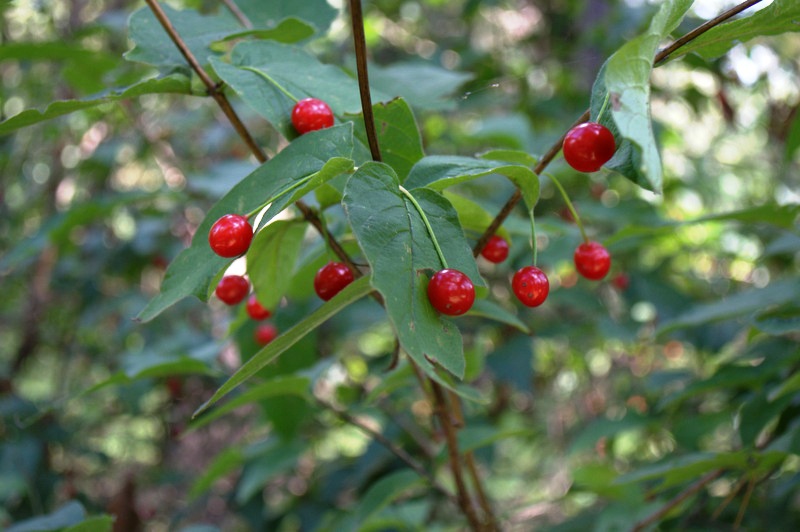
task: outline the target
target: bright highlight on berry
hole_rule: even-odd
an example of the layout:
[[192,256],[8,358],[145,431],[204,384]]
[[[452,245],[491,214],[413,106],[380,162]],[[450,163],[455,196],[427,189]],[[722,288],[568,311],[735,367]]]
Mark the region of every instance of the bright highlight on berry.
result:
[[599,280],[606,276],[610,268],[611,262],[611,256],[605,247],[597,242],[591,241],[580,244],[574,253],[574,263],[579,274],[588,279],[593,280]]
[[294,127],[298,133],[303,134],[313,131],[330,127],[334,125],[334,116],[332,111],[328,104],[321,100],[314,98],[307,98],[297,102],[293,109],[291,116],[291,120]]
[[493,235],[481,251],[481,255],[490,262],[497,263],[501,263],[508,257],[509,251],[509,243],[503,238],[497,235]]
[[314,280],[314,287],[317,294],[322,300],[327,301],[331,299],[354,280],[354,276],[351,270],[345,264],[332,261],[321,268],[316,274]]
[[455,316],[464,314],[472,307],[475,297],[474,285],[467,275],[455,269],[444,269],[435,273],[428,284],[427,291],[429,300],[434,308],[441,313],[446,315]]
[[586,122],[574,127],[566,134],[563,145],[563,152],[566,162],[577,171],[589,173],[597,171],[612,158],[616,149],[614,137],[608,128],[596,122]]
[[239,303],[244,300],[248,293],[250,288],[250,282],[245,278],[238,275],[231,275],[229,276],[224,276],[220,281],[215,290],[216,296],[222,301],[228,305],[234,305]]
[[253,236],[253,230],[246,217],[235,214],[226,214],[217,220],[210,229],[208,238],[210,247],[217,255],[227,258],[232,258],[244,254],[248,249],[251,243]]
[[517,298],[525,305],[529,307],[536,307],[542,304],[546,299],[549,293],[549,281],[545,273],[535,266],[525,266],[516,272],[512,280],[512,289]]

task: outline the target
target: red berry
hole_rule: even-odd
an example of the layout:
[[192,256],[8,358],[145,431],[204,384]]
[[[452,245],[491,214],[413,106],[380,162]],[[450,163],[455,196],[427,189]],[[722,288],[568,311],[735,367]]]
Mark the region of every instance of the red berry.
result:
[[249,281],[244,277],[237,275],[231,275],[229,276],[224,276],[220,281],[215,290],[216,295],[220,300],[229,305],[234,305],[240,303],[247,295],[249,291],[250,285]]
[[563,150],[564,158],[571,167],[581,172],[595,172],[611,159],[616,149],[614,137],[607,127],[595,122],[587,122],[574,127],[566,134],[563,144]]
[[600,280],[607,274],[610,268],[611,258],[609,253],[604,246],[597,242],[592,241],[580,244],[574,253],[574,261],[577,271],[584,277],[591,280]]
[[612,280],[613,285],[620,291],[625,291],[629,286],[630,281],[629,276],[624,273],[618,273]]
[[321,268],[316,274],[314,280],[314,287],[317,294],[322,300],[327,301],[331,299],[354,280],[354,276],[351,270],[345,264],[332,261]]
[[273,325],[269,323],[265,323],[257,326],[254,333],[254,339],[258,344],[263,346],[268,344],[272,341],[278,336],[278,332],[277,328]]
[[217,220],[210,229],[208,238],[210,246],[215,253],[221,257],[230,258],[240,256],[247,251],[253,238],[253,230],[246,217],[235,214],[226,214]]
[[293,109],[291,116],[292,123],[298,133],[302,134],[321,129],[331,127],[334,123],[334,115],[328,104],[321,100],[314,98],[307,98],[297,102]]
[[472,307],[475,297],[474,285],[467,275],[455,269],[444,269],[435,273],[428,284],[427,291],[429,300],[434,308],[442,314],[454,316],[466,313]]
[[496,263],[501,263],[508,257],[509,251],[509,243],[503,238],[497,235],[493,235],[488,241],[481,251],[482,256],[491,262]]
[[536,307],[542,304],[546,299],[549,293],[549,281],[545,273],[535,266],[525,266],[516,272],[512,280],[512,289],[518,299],[525,305],[531,307]]
[[261,320],[269,318],[272,314],[270,310],[264,308],[258,301],[255,294],[252,294],[248,299],[246,306],[246,312],[252,319],[257,320]]

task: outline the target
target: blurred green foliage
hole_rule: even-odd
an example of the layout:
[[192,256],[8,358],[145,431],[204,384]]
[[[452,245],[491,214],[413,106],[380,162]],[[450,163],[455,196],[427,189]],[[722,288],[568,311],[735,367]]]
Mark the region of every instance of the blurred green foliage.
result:
[[[315,399],[350,413],[418,458],[448,487],[452,484],[429,404],[406,361],[390,367],[395,338],[385,312],[370,298],[362,298],[298,340],[215,409],[192,421],[191,416],[240,365],[260,352],[244,310],[185,298],[145,325],[133,320],[161,289],[166,266],[186,247],[214,204],[258,165],[167,40],[128,38],[128,23],[148,18],[137,1],[56,1],[0,3],[0,281],[0,526],[13,530],[108,530],[112,514],[119,530],[458,530],[465,526],[460,511],[378,443]],[[800,524],[800,377],[800,279],[800,201],[800,39],[792,33],[766,37],[776,19],[761,15],[753,38],[704,57],[691,53],[654,70],[650,82],[654,134],[663,167],[663,193],[658,196],[607,170],[586,176],[557,161],[548,169],[565,185],[592,237],[605,243],[613,254],[612,274],[602,283],[577,278],[570,258],[580,236],[551,180],[543,174],[536,216],[539,265],[550,276],[551,295],[540,309],[521,308],[507,287],[512,271],[530,263],[530,225],[523,207],[514,211],[502,230],[512,241],[510,260],[499,266],[477,262],[496,307],[456,321],[464,339],[464,428],[459,447],[473,451],[498,516],[508,530],[628,530],[708,475],[714,477],[650,526],[662,530],[792,530]],[[657,6],[637,1],[378,0],[364,4],[375,94],[404,97],[413,111],[426,155],[471,156],[494,149],[522,150],[539,157],[589,105],[595,77],[608,56],[648,28]],[[235,107],[270,156],[284,149],[291,132],[277,109],[253,109],[224,71],[234,43],[248,38],[274,49],[289,47],[303,61],[345,67],[331,91],[338,113],[358,110],[349,19],[338,2],[274,2],[267,13],[258,1],[236,1],[258,28],[246,33],[220,2],[207,0],[172,1],[169,13],[182,20],[230,87]],[[272,321],[284,332],[321,308],[311,289],[312,277],[330,256],[318,235],[308,231]],[[515,189],[506,177],[491,175],[454,187],[471,219],[494,215]],[[334,178],[306,198],[324,210],[327,225],[353,254],[359,249],[339,206],[343,183]],[[730,3],[707,1],[694,6],[672,36],[683,34]],[[460,220],[471,243],[486,224]],[[769,9],[796,9],[796,1],[775,0]],[[290,64],[275,71],[297,77]],[[217,33],[200,31],[210,18]],[[416,153],[412,142],[398,153]]]

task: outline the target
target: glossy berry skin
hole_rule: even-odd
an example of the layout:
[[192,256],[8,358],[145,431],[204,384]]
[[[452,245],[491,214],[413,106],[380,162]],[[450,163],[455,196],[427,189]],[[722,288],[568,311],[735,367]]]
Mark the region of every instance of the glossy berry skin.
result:
[[327,301],[331,299],[354,280],[354,276],[351,270],[345,264],[332,261],[321,268],[316,274],[314,280],[314,288],[316,293],[322,300]]
[[235,214],[226,214],[217,220],[210,229],[208,238],[210,246],[215,253],[221,257],[230,258],[240,256],[247,251],[253,238],[253,230],[246,217]]
[[257,343],[262,346],[266,345],[273,341],[278,335],[278,330],[273,324],[267,323],[257,325],[254,334],[254,338]]
[[467,275],[455,269],[444,269],[435,273],[428,284],[427,291],[429,301],[436,310],[445,315],[456,316],[464,314],[472,307],[475,297],[474,285]]
[[508,257],[509,251],[509,243],[503,238],[497,235],[493,235],[481,251],[481,255],[490,262],[497,263],[501,263]]
[[334,115],[328,104],[321,100],[314,98],[306,98],[298,102],[294,107],[291,116],[291,120],[294,127],[298,133],[302,134],[321,129],[331,127],[334,123]]
[[248,299],[246,305],[246,312],[252,319],[257,320],[261,320],[269,318],[272,314],[270,310],[264,308],[258,301],[254,293]]
[[611,258],[609,253],[604,246],[597,242],[591,241],[589,242],[580,244],[574,253],[574,263],[579,274],[588,279],[593,280],[599,280],[606,276],[610,268],[611,262]]
[[549,281],[545,273],[535,266],[525,266],[517,271],[513,277],[512,282],[512,289],[517,298],[525,305],[529,307],[536,307],[542,304],[546,299],[549,293]]
[[611,159],[616,149],[614,137],[607,127],[595,122],[585,122],[571,129],[564,138],[563,149],[564,158],[571,167],[580,172],[595,172]]
[[239,303],[244,300],[248,293],[250,288],[250,282],[245,278],[238,275],[231,275],[229,276],[224,276],[220,281],[215,290],[216,296],[222,301],[228,305],[234,305]]

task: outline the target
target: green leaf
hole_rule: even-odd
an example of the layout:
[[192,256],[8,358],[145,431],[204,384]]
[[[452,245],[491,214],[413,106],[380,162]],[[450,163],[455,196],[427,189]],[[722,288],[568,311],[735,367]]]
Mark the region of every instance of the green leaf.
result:
[[643,187],[660,193],[662,188],[662,169],[658,148],[654,137],[650,113],[650,78],[655,53],[660,43],[676,28],[691,5],[693,0],[672,0],[663,3],[645,33],[629,41],[613,54],[602,67],[593,87],[591,109],[595,120],[607,96],[610,115],[604,115],[600,122],[609,127],[612,120],[615,127],[611,127],[618,142],[617,152],[605,167],[616,171]]
[[403,98],[416,108],[428,110],[441,110],[452,109],[456,107],[457,99],[452,96],[459,87],[474,77],[472,74],[448,70],[431,64],[410,62],[408,63],[395,63],[386,67],[370,64],[369,71],[370,84],[373,89],[386,94],[390,97],[398,96]]
[[[451,191],[446,190],[441,192],[455,209],[458,215],[459,223],[468,235],[472,234],[476,237],[482,234],[489,226],[495,217],[495,213],[491,213],[477,203]],[[508,230],[502,225],[496,233],[509,241],[511,240]]]
[[795,301],[800,297],[800,282],[796,279],[788,279],[774,282],[762,289],[756,289],[746,290],[714,302],[694,306],[688,311],[663,323],[657,330],[658,335],[682,328],[701,326],[706,324],[751,314],[773,305],[780,305]]
[[98,516],[90,517],[83,521],[72,526],[66,528],[61,532],[111,532],[115,521],[115,517],[110,515],[102,515]]
[[775,417],[779,415],[790,405],[792,398],[785,396],[775,400],[769,400],[763,389],[758,391],[755,395],[745,402],[739,412],[739,432],[743,446],[753,448],[755,447],[757,438],[761,432]]
[[247,272],[259,302],[265,309],[274,309],[279,302],[290,282],[295,264],[302,246],[306,225],[303,220],[280,220],[266,226],[256,234],[246,256]]
[[42,111],[34,109],[29,109],[0,122],[0,135],[8,134],[18,129],[80,110],[92,108],[102,104],[137,97],[148,94],[191,94],[190,79],[181,74],[172,74],[168,76],[145,80],[125,88],[113,89],[94,98],[82,100],[65,100],[52,102]]
[[229,213],[247,213],[256,209],[268,199],[285,190],[294,182],[321,170],[329,159],[336,157],[350,157],[353,149],[352,125],[345,125],[308,133],[297,139],[273,158],[260,166],[235,186],[209,211],[197,230],[189,248],[183,250],[168,268],[159,294],[142,310],[137,319],[146,322],[187,296],[193,295],[206,300],[209,283],[219,271],[223,269],[229,261],[214,254],[208,245],[207,236],[212,224],[223,215]]
[[374,483],[361,498],[359,503],[355,510],[356,515],[359,522],[364,522],[384,508],[401,495],[411,489],[424,485],[425,481],[415,472],[408,469],[404,469],[384,476]]
[[761,331],[768,334],[775,335],[789,334],[795,332],[800,331],[800,307],[795,300],[787,304],[774,309],[759,313],[753,318],[753,325]]
[[470,309],[469,314],[486,318],[509,325],[516,328],[525,334],[531,334],[529,327],[516,316],[493,301],[483,299],[476,300],[472,308]]
[[[424,157],[422,142],[417,124],[412,111],[404,99],[396,99],[386,103],[380,103],[373,105],[373,113],[375,121],[375,126],[383,162],[391,166],[401,181],[405,179],[415,163]],[[363,118],[359,114],[359,119],[355,121],[355,134],[366,146],[368,145]]]
[[[297,135],[291,123],[290,117],[293,106],[300,99],[312,97],[324,100],[338,117],[346,113],[359,113],[361,106],[357,82],[337,66],[323,64],[315,57],[297,47],[268,41],[240,43],[234,48],[230,65],[218,58],[211,58],[211,64],[215,71],[245,102],[266,119],[288,139]],[[373,97],[376,101],[391,99],[374,92]]]
[[503,162],[459,156],[428,156],[419,161],[412,169],[404,184],[406,188],[411,189],[425,187],[435,190],[441,190],[460,183],[493,174],[499,174],[507,177],[517,186],[521,189],[526,206],[531,209],[536,205],[539,195],[539,179],[529,167],[516,164],[508,164]]
[[289,375],[290,376],[279,376],[254,386],[236,397],[203,416],[195,419],[190,423],[185,432],[196,430],[220,418],[242,406],[248,404],[272,397],[290,395],[311,401],[311,394],[310,390],[311,382],[309,377]]
[[284,473],[296,467],[300,456],[307,449],[307,442],[303,437],[279,442],[270,446],[247,464],[239,480],[236,491],[235,500],[240,506],[244,506],[253,496],[262,491],[265,485],[277,475]]
[[28,532],[58,530],[78,524],[82,522],[86,519],[86,511],[82,504],[75,499],[64,504],[49,514],[24,520],[17,523],[6,529],[6,532]]
[[208,464],[191,486],[188,492],[189,501],[193,501],[210,489],[217,480],[238,468],[244,463],[245,457],[241,449],[237,447],[233,447],[224,449]]
[[776,35],[787,32],[800,32],[800,3],[795,0],[775,0],[770,4],[749,16],[743,17],[728,21],[711,29],[685,45],[670,56],[670,60],[675,59],[689,53],[697,53],[703,57],[709,59],[721,56],[736,44],[746,42],[756,37]]
[[321,170],[310,175],[301,177],[293,182],[287,180],[286,188],[278,193],[262,218],[261,222],[265,223],[282,211],[290,204],[295,202],[313,190],[319,187],[338,176],[351,171],[353,168],[353,160],[349,158],[335,157],[327,161]]
[[372,291],[367,278],[360,278],[349,285],[338,294],[313,312],[301,322],[295,325],[259,351],[236,371],[208,400],[195,411],[193,418],[208,409],[228,393],[295,344],[301,339],[348,305],[368,294]]
[[[132,14],[129,20],[129,36],[135,46],[123,55],[127,60],[149,64],[164,69],[176,68],[189,69],[187,61],[149,8],[143,7]],[[194,10],[177,10],[163,3],[162,8],[178,34],[200,64],[205,66],[209,55],[213,54],[210,44],[221,40],[231,34],[241,32],[243,27],[228,10],[221,10],[219,14],[203,15]]]
[[338,15],[337,10],[331,6],[327,0],[304,0],[300,2],[265,2],[261,0],[236,0],[236,3],[256,28],[267,28],[275,26],[280,22],[289,19],[298,19],[315,27],[318,32],[325,32]]
[[[444,368],[460,378],[464,371],[463,347],[460,333],[455,325],[435,311],[428,301],[426,291],[429,273],[442,269],[442,265],[421,217],[413,205],[400,190],[398,178],[390,167],[381,163],[366,163],[348,180],[343,201],[349,222],[372,269],[372,285],[382,294],[390,320],[404,350],[421,366],[427,370],[433,370],[426,356],[434,360]],[[427,214],[449,266],[460,270],[469,276],[475,284],[483,284],[471,253],[458,224],[455,212],[443,197],[431,191],[415,190],[415,197]]]

